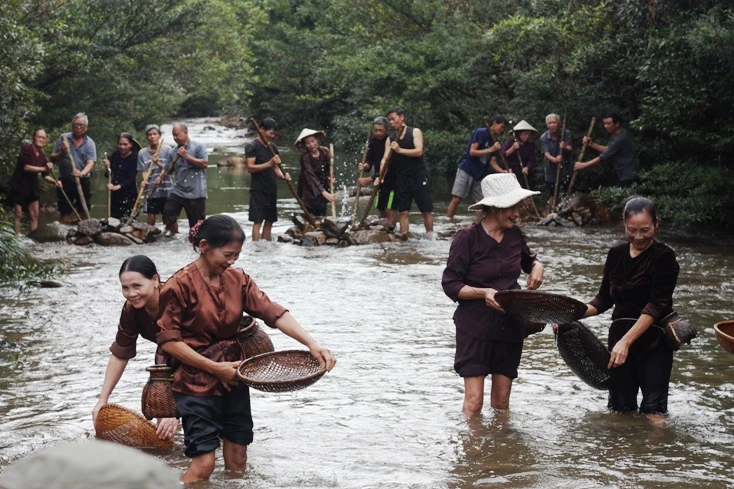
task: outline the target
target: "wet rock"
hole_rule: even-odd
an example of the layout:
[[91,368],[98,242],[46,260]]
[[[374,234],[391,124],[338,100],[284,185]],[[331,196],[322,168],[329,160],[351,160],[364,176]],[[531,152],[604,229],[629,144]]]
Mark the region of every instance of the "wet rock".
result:
[[578,226],[582,226],[584,225],[584,221],[582,217],[579,213],[578,213],[573,212],[571,216],[572,221]]
[[344,224],[340,226],[334,218],[325,218],[321,223],[320,230],[329,238],[335,238],[339,239],[346,231],[349,225],[348,223]]
[[134,243],[137,244],[141,245],[144,244],[144,241],[138,238],[133,235],[126,235],[126,237]]
[[93,237],[101,233],[103,229],[101,224],[99,220],[92,218],[80,221],[77,227],[79,235],[84,236]]
[[243,157],[237,156],[233,156],[220,160],[217,164],[218,167],[236,167],[245,165],[245,161]]
[[132,226],[124,226],[119,229],[119,233],[125,234],[129,234],[133,232],[134,230]]
[[68,234],[71,229],[75,229],[72,226],[66,225],[59,222],[53,222],[40,226],[35,230],[28,234],[28,237],[39,243],[58,242],[65,241]]
[[349,240],[351,244],[358,245],[389,242],[390,238],[387,232],[383,231],[369,230],[359,230],[349,234]]
[[227,148],[222,146],[217,146],[219,147],[215,147],[213,150],[214,153],[224,153],[228,152],[228,150]]
[[294,242],[294,238],[292,236],[286,234],[280,235],[279,235],[276,242],[283,243],[292,243]]
[[327,238],[325,242],[326,245],[336,245],[339,243],[339,239],[335,238]]
[[337,247],[340,248],[345,248],[350,246],[351,244],[348,239],[342,239],[337,243]]
[[95,239],[97,243],[103,246],[129,246],[134,244],[132,240],[122,234],[103,232],[98,235]]
[[39,282],[38,280],[38,285],[43,288],[59,288],[64,286],[61,282],[54,280],[40,280]]
[[292,219],[292,221],[299,231],[304,232],[305,232],[306,225],[308,224],[306,220],[300,215],[298,214],[293,214]]
[[326,241],[326,236],[323,232],[317,231],[310,232],[304,233],[302,244],[304,246],[319,246],[323,245]]
[[547,226],[551,224],[555,219],[557,215],[556,213],[552,213],[547,215],[547,216],[536,223],[537,226]]
[[394,230],[396,226],[389,219],[385,218],[379,218],[381,219],[374,220],[370,222],[370,227],[375,226],[381,226],[385,229],[389,231],[393,231]]
[[121,220],[114,218],[110,217],[101,221],[103,225],[103,232],[118,232],[122,226]]
[[202,131],[214,131],[217,129],[213,126],[209,125],[202,127]]
[[143,241],[147,243],[155,241],[155,237],[161,233],[160,229],[154,226],[148,225],[147,223],[143,223],[135,221],[131,226],[133,229],[132,236]]
[[294,226],[293,226],[286,230],[285,234],[295,239],[301,239],[303,236],[302,232],[300,231],[298,227]]
[[94,242],[94,238],[91,236],[83,235],[85,236],[81,236],[77,237],[74,241],[74,244],[80,246],[86,246]]
[[227,116],[220,119],[217,123],[222,126],[229,128],[235,128],[240,129],[246,127],[246,121],[244,117],[238,116]]

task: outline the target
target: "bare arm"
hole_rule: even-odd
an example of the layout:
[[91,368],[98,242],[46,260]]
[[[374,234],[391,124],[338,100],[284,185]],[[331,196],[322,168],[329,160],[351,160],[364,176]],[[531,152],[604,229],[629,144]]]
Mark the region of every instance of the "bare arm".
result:
[[630,330],[616,343],[611,352],[608,368],[612,368],[620,366],[625,363],[628,355],[630,346],[646,331],[647,331],[654,321],[653,317],[647,314],[641,314]]
[[276,159],[277,157],[279,162],[279,157],[276,156],[267,162],[263,164],[256,164],[256,157],[246,158],[246,168],[249,174],[258,173],[266,170],[272,167],[277,167]]
[[492,157],[490,160],[490,166],[498,173],[505,173],[506,171],[505,169],[501,168],[497,162],[497,157]]
[[423,138],[422,133],[419,129],[415,128],[413,131],[413,141],[415,148],[413,149],[408,149],[397,147],[395,150],[396,153],[404,155],[410,157],[421,157],[423,154]]
[[308,348],[312,355],[316,359],[329,370],[333,368],[336,362],[330,351],[322,346],[309,334],[301,326],[289,312],[285,312],[275,323],[275,326],[284,333],[302,344]]
[[492,146],[488,148],[483,150],[479,149],[479,142],[473,142],[470,148],[469,155],[472,157],[478,157],[486,155],[496,151],[500,149],[501,145],[498,143],[496,143]]
[[122,376],[128,362],[128,359],[122,359],[112,354],[109,359],[101,392],[100,391],[99,399],[93,410],[92,414],[95,421],[98,413],[101,408],[108,403],[109,397]]

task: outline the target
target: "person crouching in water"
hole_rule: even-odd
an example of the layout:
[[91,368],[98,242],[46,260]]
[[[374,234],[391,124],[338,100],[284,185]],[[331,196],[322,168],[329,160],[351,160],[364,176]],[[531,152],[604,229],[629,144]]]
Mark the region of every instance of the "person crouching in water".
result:
[[300,159],[301,172],[299,176],[297,190],[299,196],[303,201],[309,213],[315,216],[322,217],[326,215],[327,203],[335,201],[335,196],[325,189],[330,187],[330,161],[331,155],[328,148],[320,145],[326,134],[322,131],[317,131],[309,129],[303,129],[294,145],[296,149],[304,151]]
[[208,478],[214,470],[215,453],[222,437],[225,468],[229,470],[245,470],[247,458],[247,447],[253,440],[253,425],[248,387],[238,382],[236,369],[244,358],[242,348],[227,348],[225,343],[234,341],[244,312],[262,320],[270,327],[277,328],[309,348],[311,355],[330,371],[336,362],[332,354],[307,333],[284,307],[271,301],[244,270],[232,267],[239,257],[245,238],[243,230],[233,218],[223,215],[214,215],[196,225],[189,232],[189,240],[200,255],[197,259],[174,274],[166,283],[161,293],[157,340],[162,349],[183,363],[174,375],[173,388],[176,406],[182,420],[184,431],[185,454],[193,460],[181,478],[182,482],[189,483]]
[[447,296],[459,304],[454,315],[456,330],[456,347],[454,369],[464,380],[465,392],[462,412],[469,416],[480,414],[483,406],[485,377],[491,374],[491,406],[496,409],[508,409],[512,382],[517,376],[525,334],[523,322],[505,313],[495,299],[497,291],[521,288],[517,281],[522,270],[528,274],[527,289],[535,290],[543,283],[544,267],[530,250],[520,230],[515,224],[519,217],[519,208],[523,200],[540,192],[527,191],[520,186],[513,173],[490,174],[482,182],[483,200],[469,207],[470,210],[482,210],[484,215],[479,221],[459,231],[452,242],[446,268],[443,273],[442,286]]

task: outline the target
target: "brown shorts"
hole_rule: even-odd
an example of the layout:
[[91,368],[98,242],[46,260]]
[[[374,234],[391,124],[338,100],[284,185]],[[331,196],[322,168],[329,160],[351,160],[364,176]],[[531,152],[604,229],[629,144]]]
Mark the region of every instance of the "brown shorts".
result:
[[454,369],[462,377],[484,377],[491,374],[498,374],[514,379],[518,377],[518,368],[521,358],[523,342],[505,342],[476,339],[457,330],[456,335],[456,349]]

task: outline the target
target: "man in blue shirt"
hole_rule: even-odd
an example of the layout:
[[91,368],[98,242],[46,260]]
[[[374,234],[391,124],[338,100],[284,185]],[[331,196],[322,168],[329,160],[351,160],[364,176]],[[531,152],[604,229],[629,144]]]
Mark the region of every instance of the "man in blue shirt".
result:
[[[481,182],[489,172],[490,165],[496,173],[503,173],[507,171],[501,169],[497,162],[497,152],[502,148],[499,142],[493,143],[497,136],[504,133],[507,121],[503,115],[495,115],[490,121],[490,128],[483,127],[474,130],[463,157],[459,165],[452,191],[452,198],[447,211],[447,216],[452,223],[460,201],[470,196],[477,202],[482,199]],[[494,137],[490,136],[489,129]]]

